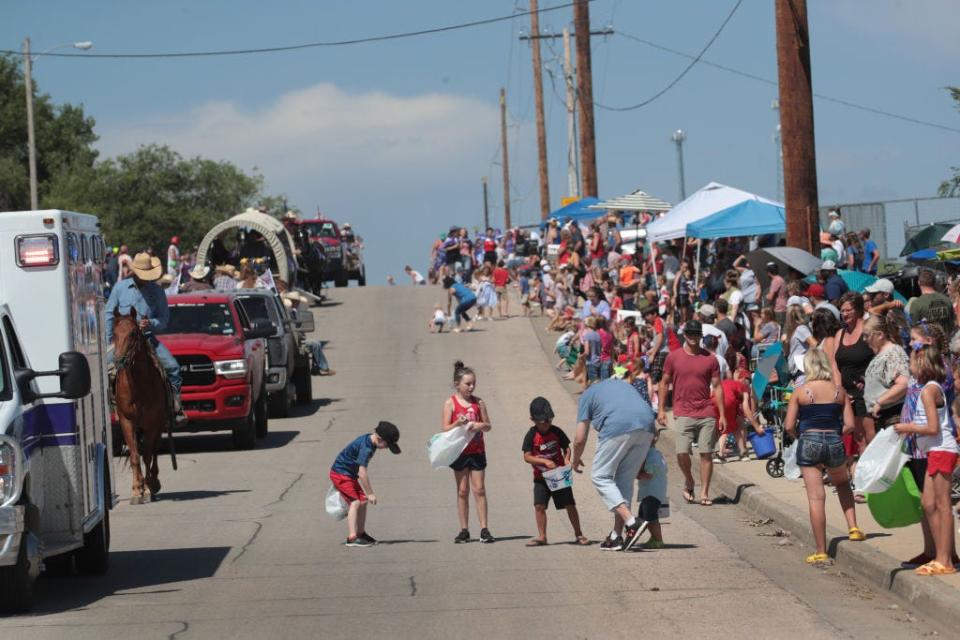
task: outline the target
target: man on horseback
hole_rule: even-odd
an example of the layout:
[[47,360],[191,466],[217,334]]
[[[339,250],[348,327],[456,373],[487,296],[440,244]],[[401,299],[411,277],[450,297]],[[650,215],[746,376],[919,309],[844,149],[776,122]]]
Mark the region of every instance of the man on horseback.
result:
[[120,315],[129,315],[131,309],[135,309],[141,330],[146,334],[160,364],[166,373],[167,380],[172,390],[175,413],[175,420],[179,423],[186,421],[180,401],[182,379],[178,363],[168,349],[155,337],[154,332],[165,329],[169,320],[169,311],[165,293],[156,282],[163,276],[163,267],[159,259],[146,253],[138,253],[131,263],[132,276],[117,283],[111,292],[105,308],[105,330],[107,343],[113,341],[114,310],[119,310]]

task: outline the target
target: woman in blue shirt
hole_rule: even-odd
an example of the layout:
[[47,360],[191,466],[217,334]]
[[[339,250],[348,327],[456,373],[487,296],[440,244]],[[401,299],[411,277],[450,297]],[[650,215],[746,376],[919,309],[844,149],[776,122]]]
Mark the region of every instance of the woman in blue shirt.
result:
[[444,288],[448,291],[447,314],[449,316],[451,312],[452,301],[455,297],[458,303],[454,311],[454,316],[457,326],[454,332],[460,332],[461,318],[467,321],[466,331],[472,330],[472,324],[471,319],[467,313],[469,309],[476,305],[477,301],[476,295],[470,288],[463,284],[455,281],[448,276],[444,281]]

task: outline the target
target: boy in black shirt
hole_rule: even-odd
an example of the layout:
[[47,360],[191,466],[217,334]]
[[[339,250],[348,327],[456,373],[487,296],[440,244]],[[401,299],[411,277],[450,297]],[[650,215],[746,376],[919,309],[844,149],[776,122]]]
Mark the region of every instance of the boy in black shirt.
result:
[[571,486],[552,492],[543,477],[543,472],[570,464],[570,440],[562,430],[551,423],[554,416],[550,403],[544,397],[537,397],[530,403],[530,416],[534,423],[525,436],[522,447],[524,461],[533,466],[534,478],[534,502],[538,536],[527,543],[530,547],[546,545],[547,506],[552,496],[556,510],[565,509],[575,532],[576,544],[589,545],[589,540],[582,534],[579,518]]

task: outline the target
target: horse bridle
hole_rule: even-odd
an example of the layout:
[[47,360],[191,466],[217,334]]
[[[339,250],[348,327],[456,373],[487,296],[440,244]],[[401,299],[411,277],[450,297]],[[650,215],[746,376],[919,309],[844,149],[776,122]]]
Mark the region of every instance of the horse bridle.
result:
[[[113,360],[118,373],[124,369],[131,367],[135,361],[136,352],[140,343],[145,340],[145,334],[135,325],[131,334],[134,334],[132,338],[132,344],[123,355],[118,356]],[[128,333],[128,341],[131,341],[130,335]]]

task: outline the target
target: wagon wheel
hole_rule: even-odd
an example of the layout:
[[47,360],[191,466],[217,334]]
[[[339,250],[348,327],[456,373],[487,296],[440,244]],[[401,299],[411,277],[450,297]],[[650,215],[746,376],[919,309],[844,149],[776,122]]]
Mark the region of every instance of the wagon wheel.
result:
[[779,478],[784,476],[784,462],[781,457],[779,457],[769,460],[766,465],[766,470],[769,475],[774,478]]

